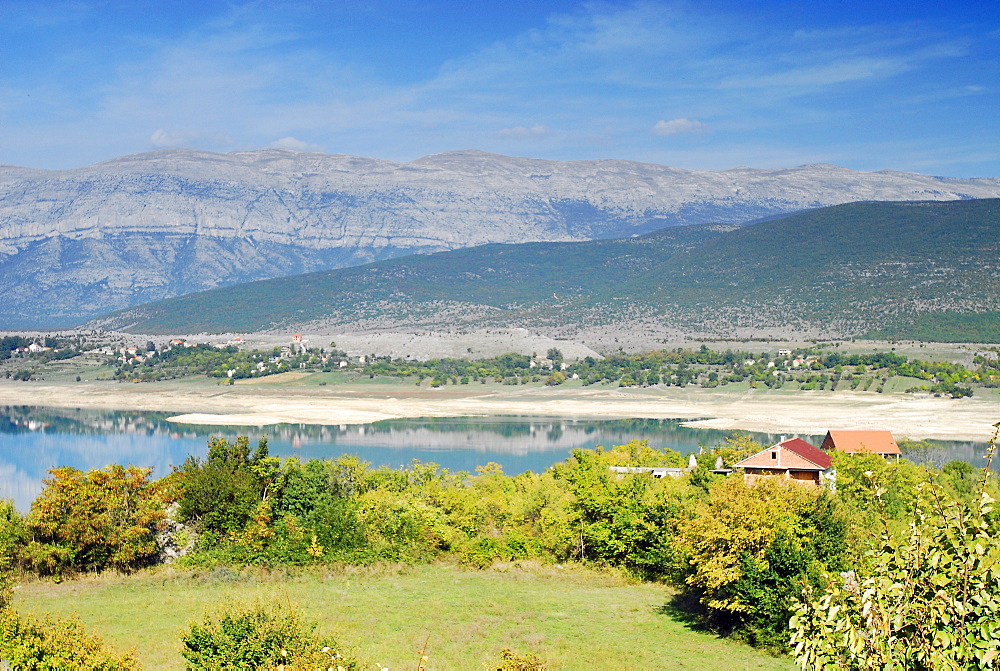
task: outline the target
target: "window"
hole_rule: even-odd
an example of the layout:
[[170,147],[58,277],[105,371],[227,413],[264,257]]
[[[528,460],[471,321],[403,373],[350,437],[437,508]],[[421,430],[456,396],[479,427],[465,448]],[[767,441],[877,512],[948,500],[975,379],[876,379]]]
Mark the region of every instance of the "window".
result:
[[776,451],[772,451],[771,454],[771,458],[772,460],[776,460],[777,458],[777,453]]

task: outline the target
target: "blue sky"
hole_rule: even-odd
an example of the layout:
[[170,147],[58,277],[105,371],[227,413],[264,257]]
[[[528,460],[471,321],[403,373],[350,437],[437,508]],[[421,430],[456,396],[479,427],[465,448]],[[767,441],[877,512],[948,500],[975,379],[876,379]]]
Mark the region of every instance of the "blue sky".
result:
[[1000,2],[994,0],[939,2],[751,2],[506,2],[493,4],[426,0],[220,2],[216,0],[72,1],[0,0],[0,163],[42,168],[73,168],[123,155],[175,146],[224,152],[273,146],[407,161],[431,153],[473,148],[507,154],[563,160],[613,158],[655,162],[683,168],[721,170],[739,166],[784,167],[823,161],[861,170],[893,169],[959,177],[1000,175]]

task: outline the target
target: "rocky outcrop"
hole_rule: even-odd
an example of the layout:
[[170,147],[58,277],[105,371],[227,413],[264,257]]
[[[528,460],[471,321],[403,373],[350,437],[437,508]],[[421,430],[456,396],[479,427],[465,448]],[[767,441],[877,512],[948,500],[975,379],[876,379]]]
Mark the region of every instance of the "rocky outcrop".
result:
[[1000,179],[950,179],[895,172],[862,173],[824,164],[777,170],[686,171],[659,165],[616,160],[561,162],[501,156],[474,151],[435,154],[405,164],[357,157],[270,150],[222,154],[185,150],[170,150],[116,159],[77,170],[49,171],[0,166],[0,327],[17,328],[71,325],[105,312],[161,298],[254,280],[351,265],[414,253],[437,251],[495,242],[560,241],[623,237],[667,226],[711,222],[740,222],[803,209],[859,200],[946,200],[1000,196]]

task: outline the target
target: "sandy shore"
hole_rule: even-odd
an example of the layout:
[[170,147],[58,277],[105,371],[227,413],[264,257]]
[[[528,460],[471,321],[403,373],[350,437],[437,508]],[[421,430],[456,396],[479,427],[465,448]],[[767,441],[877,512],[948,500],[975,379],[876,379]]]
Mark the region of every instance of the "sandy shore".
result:
[[222,387],[203,381],[151,384],[17,382],[0,381],[0,405],[25,405],[175,412],[174,422],[256,426],[276,423],[357,424],[395,418],[514,415],[519,416],[607,419],[627,418],[688,419],[690,426],[727,430],[737,429],[773,433],[823,434],[828,429],[888,429],[900,438],[986,441],[992,433],[992,425],[1000,420],[1000,403],[995,396],[957,400],[909,395],[884,395],[867,392],[781,392],[656,388],[629,390],[610,388],[532,388],[491,385],[483,388],[474,386],[429,390],[400,384],[321,387],[289,384]]

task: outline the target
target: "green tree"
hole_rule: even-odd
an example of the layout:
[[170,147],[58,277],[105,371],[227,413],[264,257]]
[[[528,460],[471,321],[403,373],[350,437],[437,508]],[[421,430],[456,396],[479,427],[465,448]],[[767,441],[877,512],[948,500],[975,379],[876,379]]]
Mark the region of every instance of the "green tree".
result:
[[[888,513],[884,512],[881,546],[870,554],[870,564],[850,572],[827,576],[823,588],[806,588],[790,623],[795,656],[804,669],[995,669],[1000,659],[1000,540],[990,518],[995,502],[987,488],[997,436],[996,431],[990,443],[990,451],[979,495],[971,510],[950,496],[942,486],[929,482],[920,483],[907,530],[901,534],[892,533]],[[879,503],[888,490],[879,486],[874,492]]]
[[696,597],[702,606],[698,616],[707,625],[723,633],[731,633],[755,645],[777,648],[784,647],[787,640],[787,623],[803,583],[815,583],[823,569],[839,569],[847,524],[829,493],[776,478],[766,478],[750,486],[738,477],[717,482],[712,488],[709,497],[698,504],[687,519],[680,523],[677,544],[685,559],[674,579],[689,597]]
[[224,439],[212,437],[209,441],[207,458],[203,460],[194,456],[189,457],[177,472],[180,492],[179,511],[181,519],[198,521],[202,530],[217,533],[238,532],[246,526],[278,477],[280,462],[269,455],[266,437],[261,439],[251,455],[248,437],[242,436],[231,443]]
[[558,484],[573,496],[570,508],[576,515],[572,523],[575,539],[573,554],[576,558],[601,561],[624,567],[650,578],[661,577],[672,570],[676,557],[673,544],[674,526],[684,499],[690,495],[683,481],[672,478],[656,479],[650,473],[619,474],[610,472],[609,466],[679,466],[683,461],[678,452],[670,450],[661,451],[650,448],[647,441],[633,441],[626,445],[616,446],[610,450],[573,450],[573,457],[552,467],[552,474]]

